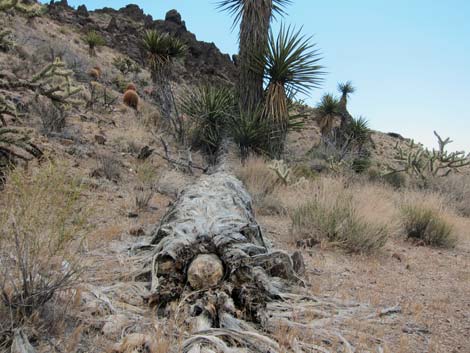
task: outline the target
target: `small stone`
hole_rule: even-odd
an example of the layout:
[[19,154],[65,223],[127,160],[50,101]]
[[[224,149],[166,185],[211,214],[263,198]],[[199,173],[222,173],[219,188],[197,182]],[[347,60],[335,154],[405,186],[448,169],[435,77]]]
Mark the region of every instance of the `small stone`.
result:
[[94,136],[95,140],[98,144],[103,145],[106,143],[106,137],[102,135],[98,134]]

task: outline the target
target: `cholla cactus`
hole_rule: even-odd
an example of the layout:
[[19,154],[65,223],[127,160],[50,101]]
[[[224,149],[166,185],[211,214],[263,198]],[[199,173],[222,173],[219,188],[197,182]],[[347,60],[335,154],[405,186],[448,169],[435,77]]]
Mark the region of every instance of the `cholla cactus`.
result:
[[463,151],[451,152],[446,151],[446,146],[453,142],[449,138],[443,139],[434,130],[434,133],[438,140],[439,149],[430,150],[426,149],[412,141],[406,144],[404,148],[398,143],[395,147],[395,160],[399,166],[398,167],[387,165],[388,171],[386,174],[405,173],[412,177],[425,181],[430,178],[435,177],[443,177],[447,176],[453,171],[457,171],[461,168],[470,165],[470,160]]
[[288,185],[288,184],[290,180],[290,176],[291,170],[283,160],[274,160],[269,166],[270,169],[274,171],[283,185]]
[[141,69],[139,65],[134,61],[127,57],[116,57],[113,61],[113,65],[124,75],[131,73],[137,74],[141,72]]
[[0,50],[4,51],[8,51],[12,49],[14,47],[14,43],[10,38],[12,32],[9,30],[1,30],[0,33]]
[[0,159],[6,160],[8,162],[13,162],[18,159],[23,160],[29,160],[35,157],[40,157],[42,154],[41,150],[32,143],[29,136],[27,132],[16,128],[0,128]]
[[18,117],[17,110],[16,112],[16,107],[11,103],[2,95],[0,95],[0,123],[1,123],[5,126],[7,125],[5,119],[3,118],[3,114],[12,116],[16,118]]
[[71,97],[81,91],[81,87],[76,87],[72,85],[71,78],[73,71],[66,69],[64,63],[57,57],[54,62],[48,65],[31,79],[32,85],[37,84],[39,93],[49,98],[57,105],[62,108],[68,105],[75,105],[80,103]]

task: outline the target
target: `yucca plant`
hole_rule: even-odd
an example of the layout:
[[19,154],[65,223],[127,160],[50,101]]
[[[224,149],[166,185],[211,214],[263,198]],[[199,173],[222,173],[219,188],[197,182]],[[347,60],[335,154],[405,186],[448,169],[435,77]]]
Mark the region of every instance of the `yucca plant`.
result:
[[268,42],[270,24],[274,14],[283,14],[283,10],[285,6],[291,3],[291,0],[218,0],[218,8],[227,12],[234,17],[233,27],[240,23],[239,40],[239,75],[238,88],[239,104],[242,110],[255,110],[262,103],[263,97],[263,73],[259,71],[254,71],[253,69],[255,58],[261,56]]
[[369,127],[369,123],[367,119],[362,116],[358,118],[351,118],[351,121],[346,125],[344,129],[344,133],[346,137],[350,142],[353,146],[357,148],[359,152],[363,149],[363,147],[366,143],[370,141],[371,130]]
[[338,84],[338,90],[341,94],[341,97],[339,103],[340,103],[341,123],[341,127],[342,127],[352,119],[352,117],[348,111],[347,109],[347,105],[348,99],[350,94],[354,93],[357,89],[353,86],[351,81],[346,81],[348,82]]
[[267,47],[263,55],[256,60],[255,70],[262,72],[267,84],[264,110],[263,114],[264,118],[271,126],[273,131],[277,136],[271,142],[271,148],[274,155],[279,155],[282,151],[289,124],[288,96],[293,92],[308,95],[310,89],[319,87],[322,81],[323,68],[319,63],[321,57],[310,37],[305,37],[300,31],[290,27],[281,26],[279,33],[275,36],[271,30]]
[[330,94],[325,94],[321,99],[320,103],[316,106],[317,114],[318,121],[322,136],[325,136],[329,135],[333,129],[334,120],[340,113],[340,104],[338,99],[334,95]]
[[228,134],[239,148],[240,156],[243,164],[251,153],[264,154],[268,154],[268,137],[270,128],[262,116],[262,109],[258,108],[250,112],[242,111],[238,114],[233,115],[228,117]]
[[214,156],[222,140],[227,123],[228,116],[234,112],[234,97],[233,90],[228,88],[203,85],[188,93],[182,98],[181,103],[182,112],[190,117],[194,125],[192,137],[192,144],[196,147],[202,148],[207,154],[212,162],[214,162]]
[[88,44],[89,48],[89,56],[92,57],[96,56],[96,48],[105,44],[105,40],[104,39],[100,34],[93,30],[92,30],[88,32],[84,38],[84,41]]
[[161,75],[166,75],[165,69],[166,70],[175,58],[179,58],[184,56],[187,50],[187,47],[181,40],[166,33],[161,33],[155,30],[147,30],[144,35],[143,40],[143,46],[147,53],[147,62],[151,71],[154,83],[157,83]]
[[143,46],[147,54],[147,62],[151,72],[152,80],[156,87],[156,98],[157,102],[160,106],[163,117],[168,121],[171,121],[171,112],[174,107],[177,117],[173,124],[178,131],[182,128],[175,126],[180,124],[178,117],[177,109],[168,76],[173,60],[184,56],[188,48],[181,40],[166,33],[161,33],[155,30],[149,30],[144,33],[143,40]]

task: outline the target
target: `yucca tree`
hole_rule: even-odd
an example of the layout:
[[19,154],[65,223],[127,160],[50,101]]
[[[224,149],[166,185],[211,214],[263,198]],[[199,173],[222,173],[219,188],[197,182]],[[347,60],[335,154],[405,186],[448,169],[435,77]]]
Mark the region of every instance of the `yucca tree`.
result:
[[104,39],[100,34],[93,30],[92,30],[88,32],[84,38],[84,41],[88,44],[89,48],[89,56],[91,57],[95,57],[96,55],[96,48],[105,44],[105,40]]
[[364,146],[371,140],[371,131],[368,120],[361,116],[358,118],[352,118],[350,122],[346,125],[344,133],[346,137],[350,142],[352,146],[351,147],[356,149],[358,152],[362,152],[364,150]]
[[322,81],[323,68],[319,63],[321,57],[315,43],[310,42],[312,38],[302,35],[301,31],[290,27],[281,26],[279,33],[275,36],[271,30],[268,45],[263,55],[256,60],[254,70],[263,72],[263,76],[267,83],[263,116],[271,127],[271,151],[277,158],[282,151],[284,142],[289,126],[290,119],[288,105],[288,96],[292,97],[292,93],[307,95],[311,89],[319,87]]
[[172,106],[176,111],[176,107],[169,79],[170,70],[174,60],[182,57],[186,54],[187,46],[181,40],[166,33],[161,33],[155,30],[148,30],[144,33],[143,40],[143,47],[146,52],[147,58],[147,63],[151,72],[153,82],[156,87],[156,95],[157,103],[161,106],[162,114],[169,122],[171,119]]
[[332,132],[335,118],[340,116],[340,102],[334,95],[330,94],[325,94],[321,99],[320,103],[316,106],[318,122],[321,132],[322,136],[327,136]]
[[350,94],[353,94],[356,90],[357,89],[353,86],[351,81],[346,81],[348,82],[338,84],[338,90],[341,94],[340,102],[341,118],[341,125],[342,127],[352,119],[352,117],[348,111],[347,108],[348,99]]
[[239,78],[237,91],[239,98],[239,104],[242,110],[254,110],[261,105],[263,98],[263,76],[262,72],[253,70],[254,60],[262,54],[267,45],[268,41],[270,24],[274,14],[282,14],[285,6],[291,3],[291,0],[218,0],[218,8],[226,11],[234,17],[233,25],[235,26],[240,22],[239,41]]

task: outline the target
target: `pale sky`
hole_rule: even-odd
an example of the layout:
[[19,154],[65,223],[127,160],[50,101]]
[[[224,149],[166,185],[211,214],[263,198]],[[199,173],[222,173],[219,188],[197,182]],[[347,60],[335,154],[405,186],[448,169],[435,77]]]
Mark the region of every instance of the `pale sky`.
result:
[[[419,0],[334,0],[326,1],[304,0],[295,0],[286,9],[287,15],[273,25],[277,28],[281,22],[303,27],[305,35],[314,35],[314,39],[323,54],[323,64],[328,72],[323,88],[312,91],[306,102],[314,106],[325,92],[336,92],[337,82],[352,80],[358,91],[351,97],[349,109],[352,115],[366,117],[374,129],[386,132],[397,132],[407,137],[412,137],[428,146],[435,146],[434,129],[444,137],[450,136],[453,140],[452,149],[470,151],[470,0],[431,1]],[[223,52],[232,54],[238,52],[237,31],[231,31],[231,19],[228,14],[218,12],[214,0],[134,0],[137,4],[156,19],[162,19],[167,11],[174,8],[180,12],[189,30],[195,34],[199,40],[215,43]],[[130,0],[69,0],[69,5],[76,6],[84,3],[90,9],[108,7],[119,8],[128,4]]]

